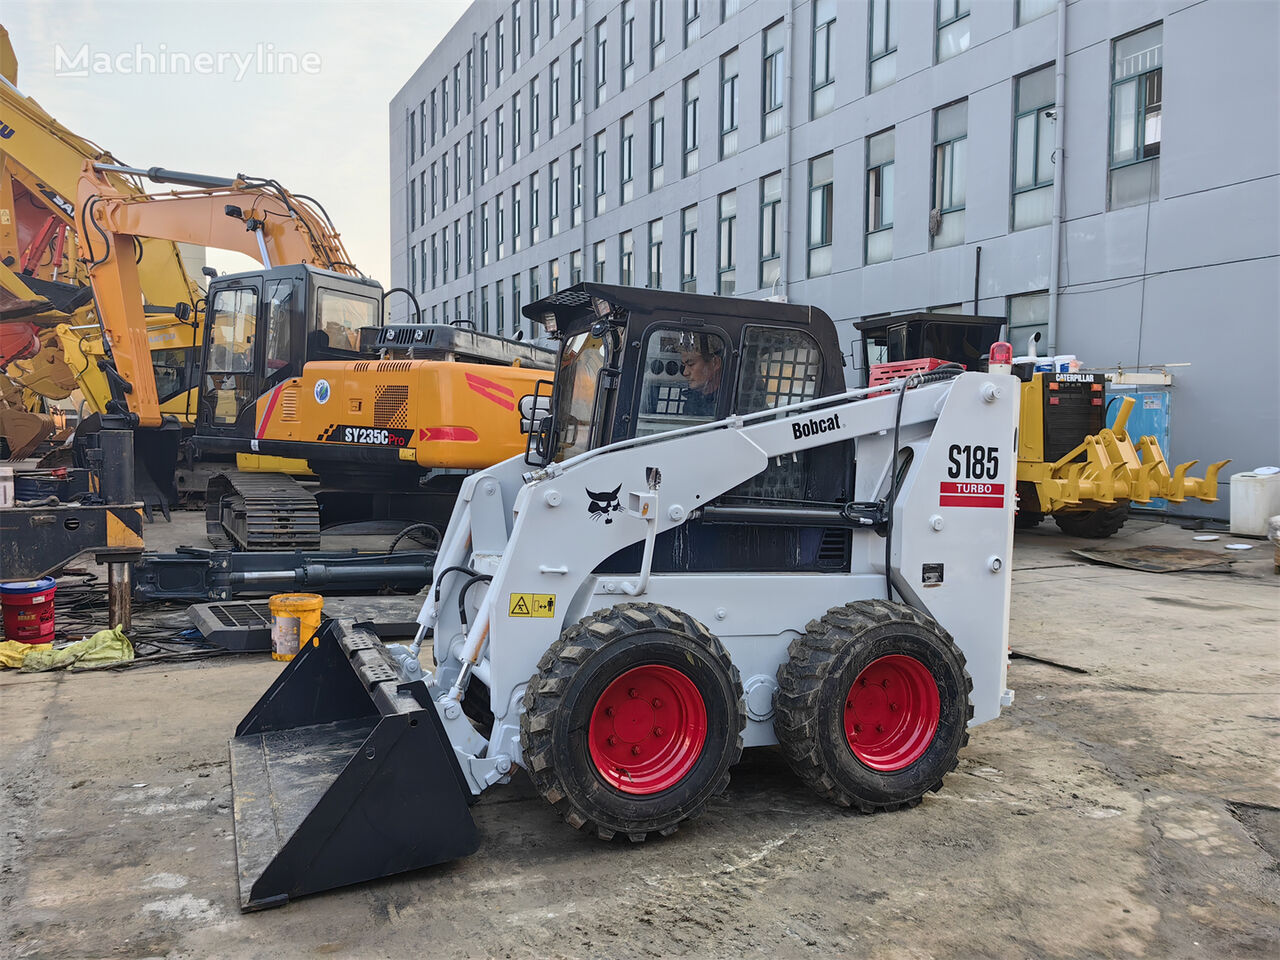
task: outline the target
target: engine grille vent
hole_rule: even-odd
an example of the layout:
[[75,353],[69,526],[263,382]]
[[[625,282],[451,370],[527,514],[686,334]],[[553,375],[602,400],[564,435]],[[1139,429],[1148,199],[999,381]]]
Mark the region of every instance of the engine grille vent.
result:
[[374,408],[374,426],[378,428],[404,428],[408,426],[408,404],[409,388],[404,385],[381,385],[375,387]]

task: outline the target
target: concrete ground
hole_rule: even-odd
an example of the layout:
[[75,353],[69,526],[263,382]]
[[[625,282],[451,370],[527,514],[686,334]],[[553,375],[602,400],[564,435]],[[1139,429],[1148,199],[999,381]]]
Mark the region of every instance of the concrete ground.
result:
[[[480,852],[463,861],[300,900],[281,909],[246,915],[238,913],[226,740],[281,666],[261,655],[84,675],[0,675],[0,955],[18,957],[727,957],[1275,957],[1280,951],[1280,793],[1276,764],[1280,714],[1280,589],[1268,543],[1238,555],[1233,573],[1156,575],[1089,564],[1068,553],[1077,542],[1046,526],[1017,535],[1011,634],[1015,653],[1008,676],[1018,698],[1000,719],[977,728],[942,791],[908,812],[863,817],[829,806],[806,793],[773,749],[749,751],[724,797],[671,838],[636,846],[592,840],[563,824],[523,778],[493,791],[473,810],[483,838]],[[1220,552],[1226,541],[1197,545],[1178,527],[1133,520],[1107,547],[1168,543]]]

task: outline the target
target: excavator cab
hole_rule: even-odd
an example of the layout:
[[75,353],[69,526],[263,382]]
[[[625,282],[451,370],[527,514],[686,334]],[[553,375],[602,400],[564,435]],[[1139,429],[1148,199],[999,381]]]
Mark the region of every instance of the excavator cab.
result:
[[202,436],[251,435],[256,402],[261,395],[288,378],[299,376],[307,361],[358,359],[362,329],[382,326],[382,288],[377,282],[303,265],[290,265],[220,277],[210,283],[207,295],[206,320],[197,429]]

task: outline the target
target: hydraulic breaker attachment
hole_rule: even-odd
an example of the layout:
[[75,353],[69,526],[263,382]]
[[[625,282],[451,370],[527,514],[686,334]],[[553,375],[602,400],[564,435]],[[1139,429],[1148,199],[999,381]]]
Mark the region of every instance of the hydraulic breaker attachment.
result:
[[241,910],[248,911],[283,905],[292,898],[464,857],[478,848],[478,834],[468,809],[472,798],[424,681],[401,682],[379,639],[350,621],[328,621],[286,668],[239,725],[230,746],[235,835]]

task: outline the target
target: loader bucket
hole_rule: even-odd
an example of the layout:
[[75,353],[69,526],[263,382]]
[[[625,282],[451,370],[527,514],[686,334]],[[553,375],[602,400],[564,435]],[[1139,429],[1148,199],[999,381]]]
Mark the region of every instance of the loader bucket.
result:
[[292,898],[451,860],[475,852],[479,838],[468,808],[472,798],[424,682],[401,683],[377,636],[349,621],[330,621],[285,669],[239,725],[230,746],[235,838],[241,910],[248,911],[283,905]]

